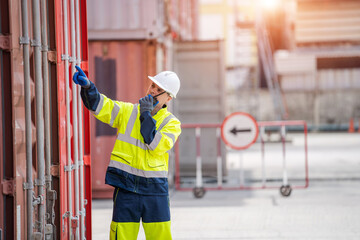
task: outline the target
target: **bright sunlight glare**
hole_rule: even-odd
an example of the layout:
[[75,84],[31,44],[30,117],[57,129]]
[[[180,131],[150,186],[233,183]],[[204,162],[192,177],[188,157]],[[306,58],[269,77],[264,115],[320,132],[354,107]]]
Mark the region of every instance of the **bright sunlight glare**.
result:
[[279,3],[280,5],[280,0],[260,0],[259,2],[261,7],[268,9],[273,9],[277,7],[278,7]]

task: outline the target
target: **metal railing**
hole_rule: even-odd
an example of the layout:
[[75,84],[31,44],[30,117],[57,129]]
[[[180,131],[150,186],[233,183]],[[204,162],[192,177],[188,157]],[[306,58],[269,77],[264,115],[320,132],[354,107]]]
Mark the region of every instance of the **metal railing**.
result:
[[[175,146],[175,188],[179,191],[193,191],[195,196],[195,197],[202,198],[206,191],[211,190],[244,190],[267,189],[279,188],[276,186],[268,186],[265,172],[265,145],[266,143],[264,139],[265,131],[267,127],[280,127],[280,132],[282,147],[282,186],[280,187],[280,191],[283,196],[289,196],[291,192],[292,188],[306,188],[309,186],[308,169],[308,164],[307,131],[307,123],[304,121],[273,121],[271,122],[258,122],[259,132],[260,130],[259,139],[261,146],[261,171],[262,173],[261,186],[245,186],[241,180],[239,186],[224,186],[223,170],[222,171],[223,162],[221,148],[221,124],[182,124],[182,129],[189,129],[193,128],[195,131],[196,142],[195,146],[196,150],[196,164],[195,187],[184,187],[181,185],[180,168],[180,157],[179,142],[178,140]],[[303,127],[304,137],[304,151],[305,155],[304,164],[305,162],[304,169],[305,174],[304,185],[297,185],[289,186],[286,163],[286,146],[285,142],[286,132],[286,126],[299,126]],[[202,163],[201,150],[200,146],[201,142],[201,128],[212,128],[216,129],[217,159],[217,186],[211,187],[204,187],[203,180]],[[242,171],[242,163],[240,163],[240,171]]]

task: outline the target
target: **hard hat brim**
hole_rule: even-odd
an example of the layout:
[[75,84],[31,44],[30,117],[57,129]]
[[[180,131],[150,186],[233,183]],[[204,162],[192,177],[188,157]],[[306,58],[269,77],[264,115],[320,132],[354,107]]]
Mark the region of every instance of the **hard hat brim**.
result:
[[[154,83],[165,91],[169,93],[167,89],[153,77],[152,76],[148,76],[149,79],[154,82]],[[171,97],[176,98],[176,96],[174,96],[174,95],[170,93],[171,95]]]

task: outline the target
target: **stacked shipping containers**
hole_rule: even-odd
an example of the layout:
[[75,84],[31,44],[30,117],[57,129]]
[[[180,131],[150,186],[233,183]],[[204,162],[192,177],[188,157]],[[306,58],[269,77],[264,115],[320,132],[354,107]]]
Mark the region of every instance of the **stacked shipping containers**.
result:
[[[85,110],[82,115],[75,101],[77,91],[72,95],[71,76],[75,63],[81,63],[82,68],[87,71],[87,57],[86,0],[68,0],[38,1],[0,1],[1,18],[0,41],[1,86],[0,137],[0,239],[75,239],[91,239],[91,184],[89,126],[89,113]],[[77,127],[79,131],[79,148],[74,145]],[[83,118],[84,124],[77,125],[74,115]],[[77,39],[77,44],[70,44],[70,39]],[[79,152],[79,156],[75,158],[74,152]],[[66,50],[68,44],[70,52]],[[78,46],[76,52],[74,46]],[[81,139],[84,143],[82,148]]]
[[[112,0],[105,3],[99,0],[88,0],[89,38],[89,76],[98,88],[100,92],[113,99],[135,103],[145,94],[149,84],[148,75],[154,75],[159,71],[172,69],[172,56],[174,42],[181,40],[190,40],[196,38],[197,26],[196,16],[197,12],[197,0],[173,0],[169,1],[155,0],[120,1]],[[110,158],[110,154],[116,138],[116,130],[112,129],[106,125],[90,117],[91,129],[96,130],[91,132],[91,147],[93,155],[93,198],[111,198],[113,189],[105,184],[105,173]]]
[[360,83],[359,79],[360,73],[360,2],[355,0],[334,1],[296,0],[293,9],[288,11],[289,26],[293,26],[291,40],[292,49],[288,52],[278,52],[275,56],[277,71],[281,76],[281,84],[287,100],[290,119],[304,119],[318,126],[344,129],[351,118],[360,118],[360,106],[357,99],[360,91]]

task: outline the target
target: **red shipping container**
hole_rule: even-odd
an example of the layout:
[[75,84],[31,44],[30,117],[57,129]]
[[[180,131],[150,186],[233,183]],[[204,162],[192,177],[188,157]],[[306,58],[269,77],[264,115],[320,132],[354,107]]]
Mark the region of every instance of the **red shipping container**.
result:
[[[23,37],[21,10],[21,1],[14,1],[6,0],[0,2],[0,20],[1,24],[0,41],[0,65],[1,69],[0,80],[1,93],[0,102],[1,109],[0,114],[0,208],[0,239],[26,239],[28,234],[27,223],[27,200],[24,185],[26,181],[26,145],[25,132],[24,65],[23,46],[18,40]],[[59,0],[46,1],[47,20],[46,24],[47,28],[48,52],[49,85],[50,105],[50,144],[52,189],[56,191],[56,196],[54,210],[54,220],[56,239],[69,239],[69,217],[65,217],[68,210],[68,190],[67,173],[64,169],[68,165],[66,141],[66,136],[65,71],[65,64],[62,58],[64,42],[64,17],[63,1]],[[84,110],[83,118],[84,148],[84,190],[87,203],[85,207],[86,239],[91,239],[91,174],[89,122],[89,112]],[[38,198],[38,162],[35,108],[36,104],[34,87],[35,77],[35,65],[33,47],[29,44],[30,64],[31,106],[32,156],[32,175],[34,196]],[[79,0],[79,6],[82,10],[80,15],[81,47],[81,65],[87,72],[88,49],[86,15],[86,0]],[[27,1],[29,38],[33,40],[32,32],[33,28],[32,1]],[[35,227],[38,213],[36,204],[32,219]],[[50,199],[47,193],[43,200],[45,206]],[[70,1],[68,0],[68,16],[70,16]],[[70,21],[67,35],[70,36]],[[34,233],[38,228],[30,230]],[[71,171],[73,180],[75,174]],[[71,75],[68,80],[71,84]],[[74,198],[74,189],[71,196]],[[20,41],[26,42],[26,38]],[[44,215],[42,219],[48,219]],[[32,45],[38,43],[33,41]]]

